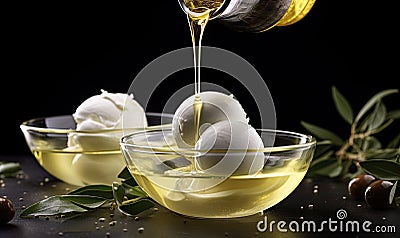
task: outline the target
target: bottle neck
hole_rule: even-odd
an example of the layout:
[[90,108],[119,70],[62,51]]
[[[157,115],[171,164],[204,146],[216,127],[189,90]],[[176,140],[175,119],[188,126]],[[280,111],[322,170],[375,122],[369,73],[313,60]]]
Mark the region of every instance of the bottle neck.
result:
[[[218,17],[222,14],[226,14],[227,12],[231,11],[232,7],[238,3],[236,2],[240,2],[243,0],[223,0],[223,1],[220,7],[219,7],[214,11],[210,14],[210,19],[213,19]],[[186,4],[191,1],[185,0],[178,0],[178,2],[181,8],[186,14],[191,14],[189,15],[195,16],[200,13],[193,12]],[[211,0],[206,0],[203,2],[207,2]],[[250,0],[253,1],[255,1],[254,0]]]
[[225,20],[226,21],[240,21],[241,17],[247,15],[247,13],[251,12],[260,0],[225,0],[223,4],[219,10],[215,13],[219,15],[213,15],[213,19],[217,17]]

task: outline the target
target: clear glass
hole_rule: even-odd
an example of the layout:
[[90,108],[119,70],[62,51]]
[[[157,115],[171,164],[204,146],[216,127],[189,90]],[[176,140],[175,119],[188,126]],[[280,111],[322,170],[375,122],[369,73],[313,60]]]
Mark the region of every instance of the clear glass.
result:
[[[123,134],[145,129],[143,128],[128,128],[111,130],[75,131],[76,125],[72,115],[61,115],[52,117],[38,118],[25,121],[20,126],[28,146],[34,156],[40,165],[51,175],[67,183],[77,186],[83,186],[93,184],[105,184],[110,185],[114,181],[118,181],[117,176],[125,166],[119,143]],[[156,126],[167,125],[172,122],[173,114],[146,113],[149,128]],[[74,145],[70,142],[74,140]]]
[[[314,153],[316,142],[314,137],[298,133],[286,131],[261,129],[257,131],[265,142],[275,139],[274,146],[260,149],[238,149],[227,151],[223,150],[205,151],[190,149],[179,149],[174,143],[171,128],[165,127],[133,133],[125,136],[121,140],[121,146],[127,167],[137,182],[148,195],[163,206],[175,212],[186,216],[204,218],[227,218],[240,217],[252,215],[269,208],[286,198],[298,185],[304,177],[308,169]],[[196,164],[199,158],[204,160],[224,157],[223,163],[230,163],[240,156],[256,155],[263,160],[262,169],[255,174],[247,175],[236,175],[231,173],[214,175],[197,169]]]

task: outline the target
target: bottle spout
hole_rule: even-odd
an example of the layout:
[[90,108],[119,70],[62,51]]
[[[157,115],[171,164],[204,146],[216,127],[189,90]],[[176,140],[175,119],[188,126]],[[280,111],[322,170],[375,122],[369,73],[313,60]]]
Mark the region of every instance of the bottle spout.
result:
[[183,11],[184,12],[190,16],[194,17],[198,17],[202,15],[207,12],[210,14],[210,19],[216,18],[217,17],[223,13],[227,8],[231,1],[232,0],[178,0],[178,3]]

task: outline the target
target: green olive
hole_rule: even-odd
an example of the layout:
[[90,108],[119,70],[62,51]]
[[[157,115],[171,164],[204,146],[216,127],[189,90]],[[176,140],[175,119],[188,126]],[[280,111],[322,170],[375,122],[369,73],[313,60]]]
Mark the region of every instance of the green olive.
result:
[[0,224],[5,224],[12,220],[15,214],[15,212],[13,204],[10,200],[4,197],[0,197]]
[[348,184],[348,191],[350,195],[356,199],[356,200],[361,201],[365,199],[365,191],[367,188],[369,184],[370,184],[377,179],[373,176],[368,174],[362,174],[360,175],[359,175],[350,180]]
[[368,205],[373,208],[384,209],[384,208],[388,208],[390,205],[389,199],[391,190],[394,184],[392,182],[383,180],[377,180],[373,182],[367,187],[367,188],[365,192],[365,200]]

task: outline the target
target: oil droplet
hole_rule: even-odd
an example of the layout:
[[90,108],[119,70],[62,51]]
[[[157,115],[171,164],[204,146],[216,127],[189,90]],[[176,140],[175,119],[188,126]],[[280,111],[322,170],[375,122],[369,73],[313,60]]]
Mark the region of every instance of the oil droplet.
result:
[[129,231],[125,228],[121,231],[125,232]]
[[308,207],[309,209],[313,209],[314,207],[314,205],[313,204],[309,204]]
[[58,232],[59,237],[60,236],[63,236],[63,232]]
[[110,235],[110,232],[107,232],[105,233],[106,237],[110,237],[111,233]]
[[144,231],[144,229],[145,228],[142,227],[138,228],[138,232],[141,233],[145,232]]
[[109,222],[109,225],[112,226],[116,225],[117,221],[113,221]]
[[138,217],[135,217],[134,220],[137,221],[141,218]]
[[105,222],[106,218],[99,218],[98,221],[101,222]]

